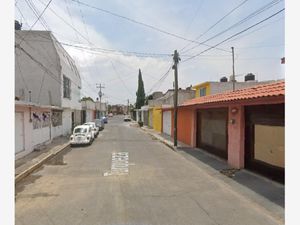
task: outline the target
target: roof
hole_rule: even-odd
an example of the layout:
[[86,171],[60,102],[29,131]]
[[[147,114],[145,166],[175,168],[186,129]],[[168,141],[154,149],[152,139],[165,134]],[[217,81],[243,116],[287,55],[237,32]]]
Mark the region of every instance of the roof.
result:
[[285,95],[285,81],[279,81],[272,83],[259,85],[248,88],[240,89],[235,91],[231,91],[217,94],[200,97],[189,100],[183,103],[181,106],[185,106],[201,104],[213,103],[222,102],[226,102],[242,100],[246,100],[262,98],[266,97],[283,96]]
[[202,86],[206,86],[210,83],[212,82],[208,81],[205,81],[207,82],[200,83],[193,86],[191,87],[194,89],[196,89]]

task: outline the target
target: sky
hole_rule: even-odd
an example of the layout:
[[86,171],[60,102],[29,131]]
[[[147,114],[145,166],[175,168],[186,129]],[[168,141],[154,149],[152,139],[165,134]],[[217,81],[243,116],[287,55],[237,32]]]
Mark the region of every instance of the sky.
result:
[[[248,30],[243,31],[285,8],[285,2],[278,0],[263,1],[259,0],[167,0],[162,1],[156,0],[114,0],[108,1],[86,0],[52,0],[42,17],[46,24],[46,29],[39,20],[31,30],[41,30],[50,29],[59,42],[72,45],[62,45],[75,61],[82,78],[82,96],[89,96],[95,99],[98,95],[97,83],[104,85],[104,100],[111,104],[127,104],[127,99],[133,104],[136,100],[136,93],[138,81],[138,70],[141,68],[146,95],[150,94],[154,91],[166,91],[173,88],[174,72],[170,67],[173,63],[172,53],[177,49],[181,59],[178,66],[178,77],[179,87],[183,88],[208,81],[217,81],[224,76],[229,77],[232,73],[232,60],[231,47],[234,47],[235,57],[235,72],[237,81],[243,81],[245,74],[254,73],[258,81],[284,79],[285,69],[280,59],[285,56],[285,10]],[[15,18],[23,23],[22,29],[27,30],[35,23],[37,17],[32,10],[32,5],[36,8],[39,15],[44,9],[49,0],[18,0],[15,4]],[[213,48],[209,48],[242,31],[244,32]],[[102,49],[117,50],[115,51],[106,51]],[[85,4],[92,6],[88,8]]]

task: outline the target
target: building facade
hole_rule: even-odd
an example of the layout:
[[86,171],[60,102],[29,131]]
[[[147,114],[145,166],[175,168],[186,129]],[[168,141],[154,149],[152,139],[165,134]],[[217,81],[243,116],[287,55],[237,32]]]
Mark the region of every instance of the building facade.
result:
[[31,136],[34,138],[20,138],[16,139],[16,156],[17,158],[32,151],[37,146],[47,143],[56,137],[70,134],[74,125],[79,122],[79,116],[81,108],[80,98],[81,80],[80,76],[74,61],[49,31],[29,31],[15,30],[15,122],[16,130],[23,127],[23,131],[15,136]]

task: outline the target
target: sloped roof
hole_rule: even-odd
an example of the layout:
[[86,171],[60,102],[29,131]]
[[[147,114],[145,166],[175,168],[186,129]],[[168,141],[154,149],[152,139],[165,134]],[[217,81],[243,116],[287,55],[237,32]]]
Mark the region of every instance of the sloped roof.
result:
[[248,88],[241,89],[234,91],[228,91],[228,92],[211,95],[195,98],[187,101],[182,104],[181,106],[185,106],[201,104],[213,103],[222,102],[227,102],[241,100],[256,99],[266,97],[280,96],[284,96],[285,94],[285,81],[279,81],[277,82],[255,86]]

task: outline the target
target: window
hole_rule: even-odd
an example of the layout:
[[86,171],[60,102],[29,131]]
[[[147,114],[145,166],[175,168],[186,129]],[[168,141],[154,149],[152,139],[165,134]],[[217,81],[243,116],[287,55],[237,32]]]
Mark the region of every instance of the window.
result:
[[74,131],[74,133],[86,133],[87,131],[87,129],[85,128],[76,128]]
[[206,96],[206,87],[202,88],[200,88],[200,98],[202,96]]
[[63,76],[63,97],[65,98],[69,98],[70,100],[71,96],[71,83],[70,79],[65,76]]

